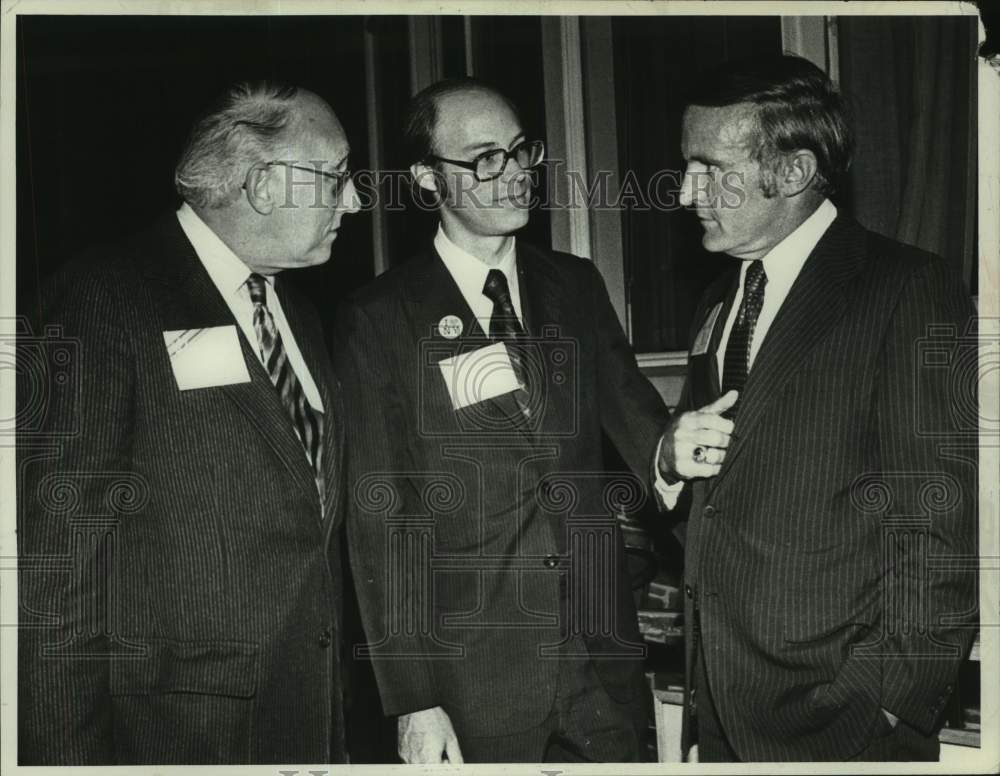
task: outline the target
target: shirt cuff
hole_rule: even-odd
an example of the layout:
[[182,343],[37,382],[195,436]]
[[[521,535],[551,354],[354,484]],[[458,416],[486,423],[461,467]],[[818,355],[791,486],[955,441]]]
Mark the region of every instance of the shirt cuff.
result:
[[660,457],[660,453],[664,440],[661,436],[657,446],[654,461],[654,486],[664,509],[669,511],[674,509],[684,485],[683,480],[672,483],[668,483],[661,473],[658,464]]

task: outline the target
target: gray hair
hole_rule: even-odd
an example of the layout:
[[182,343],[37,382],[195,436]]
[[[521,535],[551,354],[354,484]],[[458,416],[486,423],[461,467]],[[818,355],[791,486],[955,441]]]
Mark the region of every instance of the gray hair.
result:
[[275,143],[282,135],[292,118],[292,102],[299,90],[294,86],[271,82],[241,82],[228,89],[215,105],[194,126],[176,167],[174,179],[176,189],[184,200],[194,207],[207,208],[220,208],[234,202],[252,165],[270,161]]

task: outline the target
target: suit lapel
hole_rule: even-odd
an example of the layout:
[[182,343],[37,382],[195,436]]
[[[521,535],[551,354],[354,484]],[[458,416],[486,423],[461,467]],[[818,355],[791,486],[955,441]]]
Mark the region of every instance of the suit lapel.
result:
[[414,259],[407,287],[407,310],[411,319],[419,325],[418,334],[420,338],[431,337],[443,337],[439,330],[439,322],[447,316],[457,316],[462,322],[462,331],[458,339],[476,341],[486,338],[472,311],[451,275],[435,251],[431,249]]
[[699,408],[716,400],[720,395],[719,363],[717,353],[720,341],[731,310],[739,280],[738,268],[726,273],[712,288],[706,299],[705,314],[693,343],[689,366],[690,395],[693,408]]
[[[565,280],[561,278],[548,254],[530,245],[518,242],[517,251],[517,267],[525,330],[530,337],[527,346],[535,365],[532,374],[541,384],[531,386],[533,391],[543,391],[541,406],[542,416],[534,427],[536,433],[544,434],[548,431],[556,431],[575,427],[573,420],[568,414],[575,412],[578,374],[572,379],[555,380],[549,370],[559,365],[550,362],[550,356],[554,356],[553,348],[560,348],[572,339],[572,331],[566,327],[580,313],[569,308]],[[579,298],[576,302],[581,307],[587,301]]]
[[149,280],[160,287],[161,316],[165,331],[235,325],[251,382],[210,389],[219,391],[235,404],[279,457],[301,486],[315,489],[314,478],[300,442],[276,391],[254,350],[256,346],[249,343],[176,220],[172,213],[161,226],[162,239],[158,245],[151,246],[144,272]]
[[322,333],[310,325],[303,313],[302,300],[292,293],[287,279],[279,279],[276,288],[281,299],[283,312],[308,369],[320,393],[323,404],[323,449],[322,462],[325,493],[323,513],[327,535],[337,514],[336,506],[339,495],[340,479],[343,464],[344,418],[338,379],[334,375]]
[[850,280],[861,270],[865,255],[864,231],[847,218],[838,217],[821,239],[807,260],[773,322],[759,350],[747,380],[738,415],[732,443],[719,475],[713,480],[712,489],[726,476],[772,402],[780,400],[781,388],[794,375],[810,352],[824,337],[843,314],[847,305],[847,287]]

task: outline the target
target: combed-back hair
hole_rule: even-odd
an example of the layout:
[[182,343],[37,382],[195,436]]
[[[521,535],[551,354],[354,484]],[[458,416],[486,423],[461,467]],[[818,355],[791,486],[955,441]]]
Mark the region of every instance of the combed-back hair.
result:
[[480,91],[494,94],[505,102],[517,118],[521,120],[520,113],[515,105],[504,95],[488,83],[472,77],[462,77],[439,81],[423,89],[412,98],[408,106],[404,123],[403,144],[404,157],[402,161],[406,166],[423,162],[436,153],[434,145],[434,134],[438,119],[438,103],[442,98],[457,93],[471,91]]
[[687,100],[688,105],[719,108],[746,102],[754,106],[751,134],[751,157],[765,168],[773,166],[783,153],[801,149],[811,150],[817,159],[817,171],[812,186],[823,195],[833,194],[841,185],[850,165],[854,142],[845,102],[825,73],[808,60],[791,54],[764,58],[759,57],[732,61],[707,74],[692,91]]
[[219,209],[235,200],[252,165],[271,161],[274,148],[292,118],[292,103],[298,92],[297,87],[277,82],[240,82],[227,90],[193,127],[175,170],[175,187],[183,199],[194,207]]

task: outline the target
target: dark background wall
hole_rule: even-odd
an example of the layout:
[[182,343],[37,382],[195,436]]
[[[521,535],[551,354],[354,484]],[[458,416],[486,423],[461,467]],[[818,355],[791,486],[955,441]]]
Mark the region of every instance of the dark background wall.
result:
[[[368,166],[363,43],[364,17],[239,17],[21,16],[17,26],[17,284],[19,312],[30,313],[37,302],[38,280],[78,251],[133,231],[180,202],[173,189],[173,168],[192,122],[229,84],[242,79],[278,78],[313,90],[335,107],[352,145],[352,165]],[[346,218],[329,264],[299,273],[298,281],[324,306],[372,277],[370,212]]]

